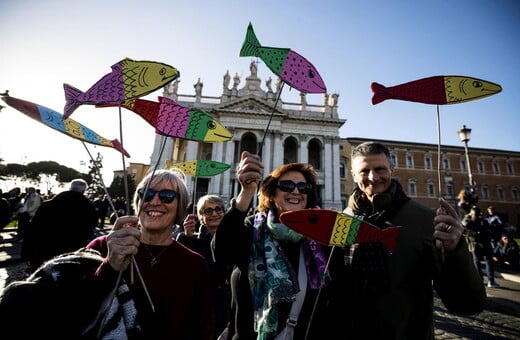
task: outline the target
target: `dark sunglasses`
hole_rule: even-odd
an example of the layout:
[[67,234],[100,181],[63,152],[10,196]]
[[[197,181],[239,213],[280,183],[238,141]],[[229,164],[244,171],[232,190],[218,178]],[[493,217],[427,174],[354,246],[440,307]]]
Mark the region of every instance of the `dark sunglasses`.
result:
[[301,194],[308,194],[312,192],[312,184],[303,182],[296,183],[292,181],[288,180],[281,180],[283,181],[278,181],[277,187],[282,191],[287,192],[291,192],[294,190],[295,186]]
[[173,190],[167,189],[165,189],[158,191],[149,188],[149,190],[148,188],[145,194],[144,193],[144,189],[139,189],[138,192],[140,199],[143,199],[143,195],[144,197],[144,202],[150,202],[154,197],[157,192],[160,199],[162,203],[171,203],[177,196],[177,192]]
[[224,212],[224,210],[220,207],[216,206],[218,207],[212,208],[207,208],[202,210],[202,211],[205,215],[209,216],[213,214],[213,212],[217,212],[215,213],[220,214]]

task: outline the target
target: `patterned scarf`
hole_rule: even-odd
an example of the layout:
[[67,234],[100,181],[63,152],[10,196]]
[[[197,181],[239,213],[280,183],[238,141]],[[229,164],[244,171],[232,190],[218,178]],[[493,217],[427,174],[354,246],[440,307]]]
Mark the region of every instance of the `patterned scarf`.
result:
[[314,241],[308,240],[302,235],[278,222],[276,209],[272,208],[267,214],[264,212],[256,214],[253,225],[254,231],[252,250],[249,265],[249,279],[253,300],[255,324],[255,330],[258,334],[257,339],[261,340],[273,338],[276,333],[278,325],[278,302],[292,302],[299,291],[298,277],[282,250],[277,240],[283,240],[297,243],[302,241],[303,253],[305,258],[306,270],[310,286],[314,289],[327,285],[330,280],[329,274],[325,272],[326,264],[326,259],[321,247]]

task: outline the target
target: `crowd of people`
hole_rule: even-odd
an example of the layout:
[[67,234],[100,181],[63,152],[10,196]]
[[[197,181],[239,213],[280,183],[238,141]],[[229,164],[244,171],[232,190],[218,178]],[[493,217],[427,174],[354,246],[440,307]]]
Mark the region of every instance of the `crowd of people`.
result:
[[[494,280],[492,264],[482,273],[480,261],[514,263],[514,241],[507,235],[489,232],[490,242],[480,241],[481,226],[496,224],[496,217],[484,219],[474,205],[461,198],[458,207],[469,210],[461,220],[454,206],[439,198],[439,209],[428,208],[408,197],[394,175],[389,149],[381,143],[365,142],[352,149],[351,174],[356,184],[344,212],[369,223],[380,230],[395,226],[402,228],[393,252],[377,241],[349,244],[342,247],[321,244],[289,228],[280,221],[281,213],[305,209],[319,209],[318,178],[314,168],[306,163],[283,164],[265,176],[261,156],[244,151],[234,172],[241,189],[228,205],[218,194],[207,193],[192,204],[183,172],[173,169],[160,169],[149,174],[138,184],[133,196],[132,213],[115,217],[111,232],[94,238],[93,230],[104,226],[109,198],[101,195],[95,201],[85,198],[86,183],[78,180],[71,183],[69,190],[40,205],[25,230],[26,256],[35,274],[48,259],[85,248],[100,259],[92,270],[84,274],[94,293],[110,299],[100,307],[95,319],[84,310],[75,312],[75,318],[100,331],[121,330],[126,338],[233,340],[242,339],[280,340],[345,338],[408,339],[434,339],[433,308],[433,292],[437,294],[450,312],[471,315],[483,310],[487,298],[483,276],[488,276],[488,287],[499,287]],[[0,315],[29,289],[19,283],[9,285],[0,296]],[[116,302],[122,303],[133,318],[117,318]],[[28,249],[37,249],[34,244],[54,250],[36,258]],[[59,236],[74,229],[76,242],[66,242]],[[484,242],[487,248],[481,251],[474,250]],[[68,214],[59,214],[56,209],[67,209]],[[80,338],[83,334],[70,334],[74,338]],[[14,318],[12,328],[19,326]]]

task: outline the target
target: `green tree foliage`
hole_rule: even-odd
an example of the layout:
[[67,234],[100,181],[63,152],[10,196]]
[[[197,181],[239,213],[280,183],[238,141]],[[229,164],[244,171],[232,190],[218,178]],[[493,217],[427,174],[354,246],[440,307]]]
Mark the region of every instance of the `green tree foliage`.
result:
[[[116,176],[113,180],[108,190],[111,197],[115,198],[116,197],[126,197],[127,193],[123,176]],[[136,186],[135,180],[133,176],[127,173],[128,193],[130,202],[133,198],[133,193],[135,192]]]
[[4,165],[0,163],[0,178],[5,179],[16,179],[36,184],[46,181],[50,178],[54,178],[57,182],[62,183],[69,182],[75,178],[82,178],[89,183],[92,181],[88,174],[81,173],[74,169],[59,164],[53,161],[42,161],[40,162],[32,162],[26,165],[23,165],[15,163],[11,163]]

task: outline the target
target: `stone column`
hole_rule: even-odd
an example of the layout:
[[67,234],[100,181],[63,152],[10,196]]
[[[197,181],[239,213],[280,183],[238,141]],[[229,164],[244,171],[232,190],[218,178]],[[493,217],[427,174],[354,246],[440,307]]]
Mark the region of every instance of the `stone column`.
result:
[[299,157],[299,162],[304,163],[308,163],[308,141],[309,137],[306,135],[300,135]]

